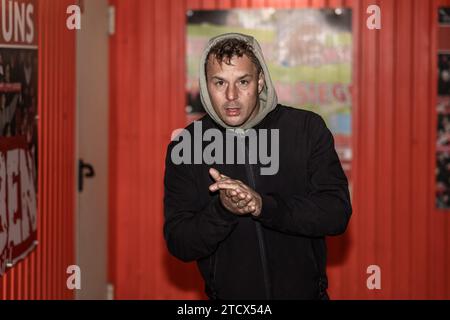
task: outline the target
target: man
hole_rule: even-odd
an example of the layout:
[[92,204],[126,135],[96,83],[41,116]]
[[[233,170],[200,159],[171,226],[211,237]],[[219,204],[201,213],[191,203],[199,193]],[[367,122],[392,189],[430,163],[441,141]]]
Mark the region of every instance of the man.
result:
[[[208,114],[197,123],[192,124],[169,145],[166,162],[164,207],[165,211],[164,235],[170,252],[183,261],[196,261],[205,282],[206,293],[212,299],[327,299],[326,254],[325,236],[342,234],[345,230],[352,212],[347,181],[334,148],[333,138],[321,117],[314,113],[280,105],[259,45],[252,37],[235,33],[218,36],[210,41],[202,56],[200,66],[200,88],[202,102]],[[273,171],[263,174],[263,161],[250,161],[256,147],[271,150],[278,163]],[[218,141],[230,141],[229,137],[243,142],[231,149],[226,146],[216,147],[210,156],[218,161],[209,165],[211,159],[198,163],[198,156],[205,155],[213,136]],[[214,131],[201,141],[197,141],[200,128],[203,133]],[[255,144],[248,139],[247,132],[251,132],[260,142]],[[228,161],[244,156],[245,161]],[[190,145],[181,151],[180,144]],[[268,130],[272,139],[266,139]],[[197,161],[189,161],[197,157]],[[188,161],[180,162],[180,158]]]

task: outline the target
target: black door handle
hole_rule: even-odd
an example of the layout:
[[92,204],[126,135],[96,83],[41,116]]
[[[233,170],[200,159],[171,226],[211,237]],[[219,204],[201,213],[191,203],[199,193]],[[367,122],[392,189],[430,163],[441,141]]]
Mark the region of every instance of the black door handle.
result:
[[92,165],[88,163],[86,163],[81,159],[79,159],[78,174],[78,191],[82,193],[84,186],[84,178],[90,178],[95,177],[95,171]]

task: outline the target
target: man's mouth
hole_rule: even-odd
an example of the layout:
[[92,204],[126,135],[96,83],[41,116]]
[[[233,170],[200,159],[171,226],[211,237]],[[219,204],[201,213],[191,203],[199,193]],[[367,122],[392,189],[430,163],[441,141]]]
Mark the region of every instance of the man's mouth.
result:
[[237,105],[228,105],[230,106],[225,106],[225,114],[229,117],[235,117],[240,115],[241,113],[241,107]]
[[240,110],[242,109],[238,108],[230,107],[232,108],[226,108],[225,111],[227,116],[231,117],[235,116],[239,116],[240,114]]

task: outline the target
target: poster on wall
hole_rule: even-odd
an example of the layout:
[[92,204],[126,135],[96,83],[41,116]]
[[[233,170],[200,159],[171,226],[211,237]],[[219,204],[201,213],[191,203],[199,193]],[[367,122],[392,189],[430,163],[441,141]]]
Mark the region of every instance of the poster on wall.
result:
[[38,0],[33,0],[0,1],[0,177],[0,276],[16,263],[27,256],[37,245],[37,167],[38,163],[37,122],[38,36]]
[[228,32],[237,32],[251,35],[257,39],[261,46],[277,92],[280,103],[294,107],[310,110],[321,115],[334,135],[336,148],[347,176],[351,181],[351,118],[352,52],[352,40],[351,9],[280,9],[267,8],[263,9],[201,10],[187,12],[187,48],[186,53],[187,81],[186,85],[187,95],[187,114],[188,122],[195,120],[203,115],[204,111],[200,101],[198,78],[198,65],[201,54],[209,39],[217,35]]
[[439,28],[438,33],[438,49],[437,64],[438,68],[437,99],[437,130],[436,153],[436,207],[443,209],[450,209],[450,8],[439,8],[438,15]]

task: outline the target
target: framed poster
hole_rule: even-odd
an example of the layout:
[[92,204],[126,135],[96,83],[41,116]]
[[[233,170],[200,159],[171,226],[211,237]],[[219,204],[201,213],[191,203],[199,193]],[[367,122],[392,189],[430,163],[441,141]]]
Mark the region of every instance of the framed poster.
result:
[[438,69],[437,98],[437,130],[436,153],[436,207],[443,209],[450,209],[450,8],[439,8],[438,14],[439,30],[437,65]]
[[37,122],[38,36],[38,0],[33,0],[0,1],[0,155],[0,277],[9,268],[25,257],[33,250],[37,243],[37,167],[38,163]]
[[195,120],[205,114],[200,99],[198,80],[198,66],[201,54],[209,39],[222,33],[235,32],[247,34],[256,38],[261,46],[281,104],[313,111],[321,115],[334,135],[336,148],[347,177],[351,180],[351,161],[352,157],[351,140],[351,117],[352,103],[351,98],[353,51],[352,46],[352,9],[280,9],[268,8],[261,9],[203,10],[187,11],[187,48],[186,52],[187,78],[186,88],[187,92],[187,114],[188,122]]

